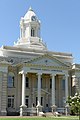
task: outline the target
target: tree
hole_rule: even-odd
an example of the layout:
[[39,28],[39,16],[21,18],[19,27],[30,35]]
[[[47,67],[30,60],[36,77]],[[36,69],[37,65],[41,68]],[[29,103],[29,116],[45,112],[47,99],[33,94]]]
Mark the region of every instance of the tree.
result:
[[73,97],[71,96],[69,96],[67,102],[69,105],[71,109],[71,111],[72,111],[77,115],[79,115],[79,120],[80,120],[80,94],[76,93]]

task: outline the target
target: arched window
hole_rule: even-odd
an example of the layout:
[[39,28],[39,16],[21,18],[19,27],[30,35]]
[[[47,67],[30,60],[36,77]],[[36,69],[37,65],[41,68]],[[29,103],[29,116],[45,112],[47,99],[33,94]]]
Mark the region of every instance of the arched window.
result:
[[35,37],[35,31],[32,27],[31,29],[31,36],[34,37]]
[[10,72],[8,75],[8,87],[10,88],[14,87],[14,73]]

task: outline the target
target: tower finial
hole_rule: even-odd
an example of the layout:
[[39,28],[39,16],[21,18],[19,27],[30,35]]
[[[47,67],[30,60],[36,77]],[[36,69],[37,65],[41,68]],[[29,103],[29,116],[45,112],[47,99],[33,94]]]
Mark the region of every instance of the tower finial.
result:
[[29,8],[29,11],[33,11],[31,5]]

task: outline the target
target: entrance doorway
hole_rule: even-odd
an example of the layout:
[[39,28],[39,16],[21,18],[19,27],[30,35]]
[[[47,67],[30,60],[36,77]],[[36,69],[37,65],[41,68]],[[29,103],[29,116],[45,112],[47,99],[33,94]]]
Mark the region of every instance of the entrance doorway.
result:
[[[41,106],[44,106],[43,96],[42,98],[41,96]],[[36,105],[37,107],[38,98],[37,96],[36,99]]]

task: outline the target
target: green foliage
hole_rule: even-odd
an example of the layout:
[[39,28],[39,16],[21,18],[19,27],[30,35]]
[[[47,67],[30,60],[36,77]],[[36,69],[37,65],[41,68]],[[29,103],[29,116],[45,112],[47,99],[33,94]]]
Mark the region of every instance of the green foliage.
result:
[[80,94],[76,93],[73,97],[69,96],[67,102],[69,105],[71,109],[71,112],[72,110],[75,114],[79,115],[79,120],[80,120]]
[[69,96],[68,99],[67,104],[68,102],[71,109],[72,110],[73,110],[75,114],[79,114],[80,112],[80,96],[77,92],[73,97]]

